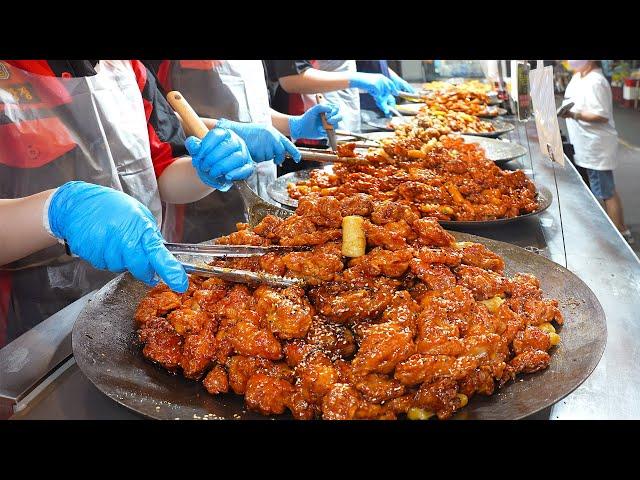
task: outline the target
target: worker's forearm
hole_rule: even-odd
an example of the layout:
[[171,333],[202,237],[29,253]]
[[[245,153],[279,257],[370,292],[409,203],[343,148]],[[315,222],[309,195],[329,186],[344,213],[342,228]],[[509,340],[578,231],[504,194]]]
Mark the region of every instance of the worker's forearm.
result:
[[192,203],[203,198],[214,190],[201,181],[192,164],[190,157],[181,157],[176,160],[164,170],[162,174],[158,179],[159,188],[161,199],[167,203],[180,204]]
[[17,199],[0,199],[0,265],[4,265],[56,244],[57,240],[47,233],[43,225],[43,212],[44,204],[54,190],[48,190],[28,197]]
[[599,115],[581,111],[574,114],[574,118],[578,120],[594,123],[604,123],[608,122],[608,118],[599,116]]
[[273,127],[277,129],[281,133],[286,136],[290,136],[290,131],[289,120],[292,116],[278,112],[275,110],[271,109],[271,118]]
[[349,81],[348,74],[344,72],[330,72],[309,68],[302,73],[297,75],[292,75],[279,78],[279,82],[283,89],[288,93],[300,93],[305,94],[318,93],[341,90],[349,88]]

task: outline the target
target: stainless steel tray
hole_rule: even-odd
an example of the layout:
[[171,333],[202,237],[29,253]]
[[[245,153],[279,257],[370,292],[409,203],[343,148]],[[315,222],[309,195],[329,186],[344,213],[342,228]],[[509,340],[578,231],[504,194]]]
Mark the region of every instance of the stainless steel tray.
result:
[[[408,123],[412,121],[412,117],[408,116],[401,117],[383,118],[375,118],[364,121],[368,125],[383,131],[393,131],[398,126]],[[486,119],[483,120],[491,123],[495,126],[495,131],[483,133],[465,132],[453,132],[468,135],[479,136],[492,138],[496,138],[513,130],[516,127],[512,124],[499,119]]]

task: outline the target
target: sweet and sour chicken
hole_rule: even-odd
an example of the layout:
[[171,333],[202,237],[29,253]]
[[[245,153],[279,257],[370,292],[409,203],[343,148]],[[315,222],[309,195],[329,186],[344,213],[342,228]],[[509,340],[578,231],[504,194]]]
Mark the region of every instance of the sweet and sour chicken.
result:
[[[545,299],[537,279],[529,273],[506,277],[502,258],[478,243],[458,242],[433,219],[422,218],[412,204],[377,199],[361,192],[346,197],[306,196],[295,214],[286,219],[267,216],[255,229],[239,223],[239,231],[219,239],[217,243],[309,245],[308,251],[220,261],[216,263],[307,279],[307,287],[276,288],[235,284],[216,279],[191,276],[189,291],[179,296],[162,284],[150,290],[134,314],[145,358],[201,384],[211,394],[243,394],[248,409],[264,415],[290,414],[297,419],[344,419],[449,418],[476,395],[489,395],[520,373],[530,373],[546,368],[559,337],[554,329],[564,321],[556,300]],[[363,217],[367,240],[366,254],[355,258],[343,257],[340,249],[342,217],[355,214]]]

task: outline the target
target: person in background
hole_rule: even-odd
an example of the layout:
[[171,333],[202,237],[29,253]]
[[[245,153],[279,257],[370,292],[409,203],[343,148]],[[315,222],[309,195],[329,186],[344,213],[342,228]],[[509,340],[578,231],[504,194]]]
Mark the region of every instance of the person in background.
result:
[[294,114],[305,111],[315,104],[315,94],[323,93],[327,100],[338,105],[344,120],[338,125],[341,130],[360,131],[360,99],[359,90],[364,90],[372,97],[376,105],[385,116],[391,116],[390,107],[395,107],[395,98],[401,90],[396,82],[380,73],[367,73],[357,71],[355,60],[274,60],[266,62],[270,80],[274,86],[274,109]]
[[[237,180],[248,178],[256,168],[243,139],[229,129],[215,128],[202,139],[186,138],[179,120],[158,88],[153,74],[138,60],[0,60],[0,182],[2,251],[0,266],[0,338],[9,341],[92,290],[100,287],[125,268],[149,283],[153,270],[178,291],[185,289],[185,273],[173,263],[160,243],[158,228],[167,216],[163,204],[194,202],[216,190],[225,192]],[[33,212],[42,212],[53,237],[42,236],[47,227],[37,226]],[[22,228],[32,229],[16,242],[6,238]],[[54,238],[65,240],[73,253],[89,261],[75,258]]]
[[[156,73],[163,89],[180,91],[209,128],[220,127],[233,131],[245,141],[252,157],[258,163],[255,175],[248,179],[249,184],[259,195],[268,200],[267,186],[276,178],[276,165],[282,165],[288,153],[296,163],[300,161],[302,155],[287,137],[321,139],[327,136],[322,124],[321,113],[326,114],[328,123],[337,124],[342,118],[336,105],[318,105],[300,115],[287,115],[271,109],[263,64],[262,60],[144,60],[145,65]],[[168,225],[165,232],[172,241],[199,242],[234,231],[236,223],[246,221],[244,205],[240,192],[232,190],[223,194],[216,192],[191,205],[174,206],[176,223],[170,232]],[[217,215],[222,210],[226,215]]]
[[[357,71],[367,73],[381,74],[390,79],[395,84],[399,91],[415,93],[415,89],[407,82],[403,79],[393,70],[389,66],[387,60],[357,60],[356,63]],[[366,110],[373,111],[379,114],[385,114],[378,107],[373,97],[367,93],[360,93],[360,110]]]
[[565,90],[563,105],[573,101],[574,105],[565,115],[569,138],[575,150],[574,160],[575,164],[585,169],[588,175],[590,188],[594,195],[603,202],[606,212],[628,243],[634,243],[633,236],[624,223],[623,206],[615,187],[613,172],[617,165],[617,157],[618,139],[613,116],[611,87],[603,74],[600,62],[596,60],[569,60],[569,66],[575,72]]

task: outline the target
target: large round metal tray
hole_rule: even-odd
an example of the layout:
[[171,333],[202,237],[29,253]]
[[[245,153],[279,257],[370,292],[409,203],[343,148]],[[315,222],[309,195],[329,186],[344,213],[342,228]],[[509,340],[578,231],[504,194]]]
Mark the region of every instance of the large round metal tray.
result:
[[[159,419],[264,419],[265,417],[245,410],[243,397],[232,394],[210,396],[201,384],[170,373],[146,360],[136,340],[136,327],[133,317],[137,305],[149,289],[128,274],[121,274],[98,291],[79,316],[73,328],[72,341],[74,357],[81,370],[98,389],[118,403],[144,416]],[[505,259],[507,275],[524,272],[536,275],[546,296],[558,299],[565,318],[565,325],[560,329],[561,343],[552,353],[552,362],[547,370],[528,375],[522,375],[490,397],[475,396],[468,405],[455,415],[453,419],[518,419],[526,417],[554,404],[570,393],[589,377],[601,358],[606,342],[606,322],[604,312],[596,297],[586,284],[570,271],[539,255],[509,244],[458,232],[450,232],[460,241],[474,241],[482,243]],[[290,419],[289,414],[271,418]]]
[[[408,123],[412,121],[412,117],[408,116],[402,116],[404,117],[380,118],[374,118],[364,121],[368,125],[383,131],[393,131],[398,126]],[[454,132],[469,135],[496,138],[515,129],[515,126],[512,124],[499,119],[487,119],[483,120],[493,124],[495,128],[495,131],[483,133],[467,132]]]
[[[534,212],[515,217],[481,221],[439,221],[443,226],[460,227],[468,228],[473,227],[478,228],[490,226],[495,226],[520,220],[531,216],[540,214],[550,206],[553,200],[553,196],[550,190],[543,186],[536,185],[539,208]],[[294,208],[298,206],[298,201],[290,197],[287,188],[287,184],[308,180],[312,171],[317,170],[312,168],[289,173],[277,178],[268,186],[267,191],[271,198],[287,207]],[[326,165],[321,169],[331,173],[332,171],[332,165]]]
[[[502,164],[527,154],[527,149],[518,143],[506,140],[483,137],[467,135],[460,135],[467,143],[475,143],[479,145],[485,150],[486,158],[498,164]],[[371,146],[375,146],[374,142],[393,137],[394,132],[376,132],[359,134],[371,140],[372,142]],[[352,140],[357,141],[357,139]]]
[[[417,115],[421,108],[425,106],[425,103],[407,103],[403,104],[396,105],[397,110],[404,115],[413,116]],[[507,114],[507,110],[499,107],[489,106],[487,114],[478,115],[478,117],[485,118],[494,118],[498,116]]]

